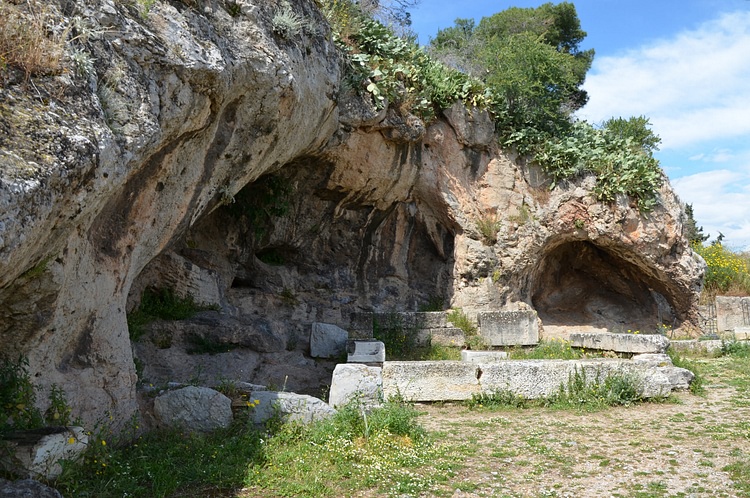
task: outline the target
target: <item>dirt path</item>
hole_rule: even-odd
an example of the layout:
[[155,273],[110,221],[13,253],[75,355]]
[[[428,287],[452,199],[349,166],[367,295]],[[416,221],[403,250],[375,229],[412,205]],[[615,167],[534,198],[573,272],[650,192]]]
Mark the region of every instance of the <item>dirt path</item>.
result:
[[683,393],[677,395],[679,403],[647,404],[614,408],[594,413],[583,413],[536,408],[494,411],[470,410],[460,405],[420,405],[419,409],[426,413],[419,419],[427,429],[438,433],[440,441],[451,446],[460,457],[452,479],[433,493],[445,496],[556,496],[560,497],[745,496],[735,486],[724,467],[743,459],[750,459],[750,403],[731,386],[719,383],[709,386],[705,398]]

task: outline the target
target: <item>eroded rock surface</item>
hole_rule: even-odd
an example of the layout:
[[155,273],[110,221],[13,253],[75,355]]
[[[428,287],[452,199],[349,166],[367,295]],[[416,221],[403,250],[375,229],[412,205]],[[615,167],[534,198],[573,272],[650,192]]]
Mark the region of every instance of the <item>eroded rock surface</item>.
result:
[[[484,111],[455,105],[432,124],[393,109],[379,110],[342,85],[341,59],[313,0],[292,2],[309,27],[288,40],[272,33],[275,2],[243,0],[236,18],[219,6],[200,11],[158,1],[145,17],[124,2],[66,1],[59,18],[83,17],[93,32],[85,47],[94,59],[95,74],[58,76],[35,81],[41,100],[18,83],[0,89],[0,113],[3,129],[0,177],[0,338],[14,352],[27,354],[34,379],[44,388],[56,384],[66,391],[77,415],[92,423],[109,410],[122,423],[136,412],[134,350],[142,380],[187,382],[201,364],[212,378],[282,385],[300,392],[313,392],[330,371],[308,357],[311,323],[330,323],[347,330],[358,328],[358,311],[416,311],[423,305],[463,307],[472,317],[480,310],[537,310],[546,333],[584,327],[598,329],[679,326],[693,321],[704,266],[682,235],[685,214],[666,181],[653,213],[640,214],[624,196],[611,205],[595,201],[592,177],[578,178],[549,190],[549,179],[533,164],[498,149],[491,117]],[[125,321],[147,286],[171,288],[219,310],[187,321],[155,325],[132,346]],[[220,354],[188,354],[183,339],[188,333],[235,349]],[[498,224],[489,236],[480,228],[483,220]]]

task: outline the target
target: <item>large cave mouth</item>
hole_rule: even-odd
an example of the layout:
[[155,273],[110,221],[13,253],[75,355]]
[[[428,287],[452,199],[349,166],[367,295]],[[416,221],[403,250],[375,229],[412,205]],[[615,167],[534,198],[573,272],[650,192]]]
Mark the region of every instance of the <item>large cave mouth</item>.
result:
[[605,249],[586,241],[566,242],[550,250],[535,269],[532,279],[531,300],[544,325],[546,335],[563,337],[574,331],[599,331],[624,332],[630,329],[653,334],[661,324],[672,324],[672,311],[667,299],[658,291],[664,288],[654,277],[650,276],[634,263]]

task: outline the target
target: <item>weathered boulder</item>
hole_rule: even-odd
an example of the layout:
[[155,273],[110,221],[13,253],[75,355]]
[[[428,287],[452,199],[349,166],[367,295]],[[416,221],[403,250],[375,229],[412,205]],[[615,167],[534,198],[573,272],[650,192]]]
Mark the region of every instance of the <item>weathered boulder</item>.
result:
[[188,386],[178,389],[169,391],[157,397],[154,401],[154,412],[159,421],[166,426],[182,427],[187,430],[210,431],[228,427],[232,421],[231,400],[219,392],[206,387]]
[[359,403],[366,407],[377,406],[383,402],[382,383],[382,368],[359,364],[338,364],[333,373],[329,395],[329,405],[338,408],[352,401]]
[[0,498],[62,498],[62,496],[57,490],[46,485],[38,481],[30,479],[26,479],[11,481],[0,478]]
[[298,422],[306,424],[332,416],[336,411],[320,399],[311,396],[287,392],[264,391],[250,393],[249,403],[254,404],[250,416],[252,421],[257,424],[261,424],[278,415],[283,422]]
[[612,351],[620,353],[664,353],[670,345],[670,341],[667,337],[656,334],[625,334],[603,333],[571,333],[569,337],[570,343],[572,347],[591,349],[595,350]]
[[8,445],[4,454],[0,459],[0,464],[7,471],[20,476],[53,480],[59,476],[62,472],[61,460],[76,461],[88,447],[88,437],[84,429],[80,427],[44,427],[44,428],[20,431],[11,433],[4,436],[2,442]]
[[320,358],[335,358],[341,356],[346,353],[346,348],[349,337],[348,332],[335,325],[316,322],[312,324],[310,339],[310,356]]
[[646,365],[656,369],[668,378],[673,389],[689,389],[695,377],[694,373],[687,369],[674,366],[669,356],[665,354],[637,354],[630,359],[635,363]]

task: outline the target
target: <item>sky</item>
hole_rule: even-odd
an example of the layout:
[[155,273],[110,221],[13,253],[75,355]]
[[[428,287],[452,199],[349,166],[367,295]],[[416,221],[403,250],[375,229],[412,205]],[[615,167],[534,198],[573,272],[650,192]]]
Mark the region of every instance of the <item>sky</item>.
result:
[[[582,28],[588,35],[581,45],[582,49],[595,49],[596,55],[584,85],[590,97],[589,103],[578,112],[578,117],[597,124],[611,117],[646,116],[651,120],[652,130],[663,139],[656,156],[682,201],[693,205],[696,221],[713,240],[721,232],[724,236],[724,245],[736,250],[750,250],[750,0],[574,0]],[[480,19],[511,7],[538,7],[544,1],[422,0],[412,12],[412,26],[422,44],[427,44],[439,29],[452,26],[456,18]]]

